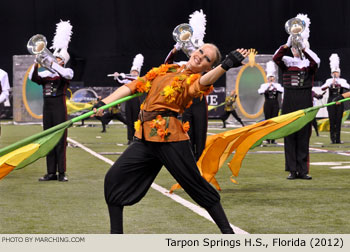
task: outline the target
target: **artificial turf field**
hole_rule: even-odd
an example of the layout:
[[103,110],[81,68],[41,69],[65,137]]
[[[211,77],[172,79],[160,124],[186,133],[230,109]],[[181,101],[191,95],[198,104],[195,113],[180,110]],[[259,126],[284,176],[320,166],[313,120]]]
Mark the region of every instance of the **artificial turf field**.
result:
[[[318,138],[313,131],[310,143],[310,174],[314,178],[310,181],[300,180],[286,181],[287,174],[284,170],[284,162],[283,145],[268,145],[256,148],[250,151],[244,160],[238,179],[238,186],[230,181],[230,171],[226,164],[221,168],[216,177],[221,187],[221,201],[230,223],[251,234],[335,234],[350,234],[350,129],[345,125],[342,129],[342,144],[330,145],[329,132],[321,132]],[[104,176],[110,165],[75,145],[70,145],[67,149],[67,171],[69,182],[65,183],[56,181],[38,182],[38,178],[46,173],[45,159],[41,159],[23,169],[14,171],[0,181],[0,233],[5,234],[109,234],[109,219],[103,193],[103,184]],[[139,203],[130,207],[125,207],[124,216],[124,232],[134,234],[162,234],[173,233],[206,234],[219,233],[219,229],[213,223],[180,204],[151,188],[144,199]],[[92,127],[78,127],[79,123],[68,129],[68,137],[101,154],[106,158],[115,161],[126,146],[126,128],[120,123],[109,125],[106,133],[101,133],[101,127],[99,123]],[[41,125],[14,125],[2,120],[2,133],[0,139],[0,148],[41,131]],[[163,167],[155,181],[156,184],[168,189],[176,182]],[[210,120],[209,134],[222,132],[221,124]],[[182,189],[174,193],[189,201],[193,202]],[[278,139],[277,143],[282,144],[284,139]],[[333,164],[321,162],[338,162]]]

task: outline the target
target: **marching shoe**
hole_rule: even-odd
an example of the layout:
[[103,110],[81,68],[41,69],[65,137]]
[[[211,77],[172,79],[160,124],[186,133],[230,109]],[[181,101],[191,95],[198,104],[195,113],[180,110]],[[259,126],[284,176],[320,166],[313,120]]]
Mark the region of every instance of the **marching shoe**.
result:
[[65,173],[60,173],[58,179],[60,182],[68,182],[68,178],[66,177]]
[[296,179],[297,177],[295,173],[290,173],[287,178],[287,179],[292,180]]
[[312,177],[306,174],[302,174],[304,175],[299,175],[298,178],[300,179],[311,180],[312,178]]
[[45,174],[44,176],[39,178],[39,181],[44,181],[57,180],[57,175],[55,174]]

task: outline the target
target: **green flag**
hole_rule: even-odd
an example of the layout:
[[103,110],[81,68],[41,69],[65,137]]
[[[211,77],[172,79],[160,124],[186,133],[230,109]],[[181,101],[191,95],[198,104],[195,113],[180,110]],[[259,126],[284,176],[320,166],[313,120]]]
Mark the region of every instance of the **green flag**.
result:
[[[57,144],[61,138],[67,128],[71,126],[74,123],[87,118],[94,114],[93,110],[89,112],[62,123],[53,127],[36,134],[28,137],[6,147],[0,149],[0,179],[4,177],[13,170],[22,168],[31,163],[42,157],[45,157]],[[106,109],[131,99],[142,95],[142,93],[136,93],[136,94],[128,96],[101,107],[100,109]]]

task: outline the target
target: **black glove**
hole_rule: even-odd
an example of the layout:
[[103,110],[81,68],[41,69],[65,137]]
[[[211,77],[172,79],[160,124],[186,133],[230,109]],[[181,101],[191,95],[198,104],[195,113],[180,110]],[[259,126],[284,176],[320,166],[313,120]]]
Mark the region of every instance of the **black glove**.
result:
[[103,107],[101,106],[107,105],[101,100],[99,101],[94,105],[93,104],[92,111],[95,107],[97,111],[99,109],[97,108]]
[[230,70],[229,69],[234,67],[238,67],[242,65],[242,63],[241,63],[244,59],[243,55],[236,50],[232,51],[231,51],[223,61],[222,60],[221,67],[226,71]]
[[331,100],[334,102],[344,99],[344,98],[341,94],[336,97],[332,99],[334,100]]
[[321,94],[317,95],[315,95],[315,98],[318,99],[322,99],[323,97],[323,95]]

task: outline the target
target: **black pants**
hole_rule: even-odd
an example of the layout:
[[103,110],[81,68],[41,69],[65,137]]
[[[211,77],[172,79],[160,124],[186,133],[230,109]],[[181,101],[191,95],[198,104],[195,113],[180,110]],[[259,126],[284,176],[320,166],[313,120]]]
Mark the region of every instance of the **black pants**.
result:
[[134,122],[138,120],[138,116],[140,109],[140,105],[141,103],[139,98],[138,97],[127,101],[125,105],[125,110],[127,129],[127,139],[130,141],[132,141],[135,133],[134,124]]
[[[61,96],[57,97],[44,97],[43,118],[43,129],[45,130],[66,121],[67,119],[66,96]],[[66,159],[67,133],[66,129],[63,135],[59,142],[47,156],[46,158],[47,168],[47,174],[56,174],[57,170],[60,173],[66,173]]]
[[304,175],[308,174],[309,170],[309,141],[311,134],[311,123],[308,124],[298,131],[284,138],[285,162],[285,170],[290,172],[294,174]]
[[269,119],[278,116],[279,108],[279,104],[277,99],[265,99],[264,108],[264,113],[265,119]]
[[182,122],[189,122],[190,128],[188,132],[187,132],[190,137],[191,144],[194,155],[196,160],[198,161],[205,147],[206,140],[207,136],[208,120],[208,115],[207,104],[204,96],[201,100],[196,103],[194,103],[187,109],[186,109],[182,115]]
[[330,131],[330,138],[332,143],[340,143],[340,138],[341,126],[342,118],[344,110],[344,106],[342,102],[340,105],[338,105],[328,106],[327,109],[329,115]]
[[[263,106],[264,112],[265,120],[278,116],[279,108],[279,104],[277,99],[271,99],[265,98],[264,107]],[[275,140],[273,140],[267,139],[267,142],[270,143],[275,143]]]
[[133,142],[124,152],[106,174],[105,181],[105,198],[109,208],[111,221],[111,233],[122,233],[122,217],[123,207],[127,205],[132,205],[140,201],[146,194],[158,173],[162,167],[164,165],[171,174],[194,201],[204,208],[208,211],[223,233],[233,233],[231,228],[220,203],[220,197],[216,190],[201,176],[192,153],[189,141],[162,143],[143,141],[138,140]]
[[100,119],[103,125],[103,129],[105,126],[105,125],[109,124],[109,123],[112,119],[116,119],[120,121],[126,125],[127,125],[127,122],[120,112],[116,113],[112,113],[108,111],[109,112],[104,113],[104,114]]
[[[298,131],[284,138],[285,165],[285,170],[294,173],[299,173],[300,176],[308,174],[309,170],[309,142],[311,134],[311,123],[308,124]],[[282,113],[285,114],[309,107],[312,107],[312,99],[311,88],[295,89],[287,89],[285,88],[283,105],[282,106]]]
[[317,136],[319,136],[318,127],[317,121],[316,118],[310,123],[312,123],[312,127],[313,126]]
[[224,127],[226,127],[226,123],[225,122],[228,118],[231,113],[233,117],[243,126],[244,126],[244,125],[241,119],[238,115],[236,111],[234,110],[231,111],[225,111],[223,115],[221,117],[222,122],[223,120]]

